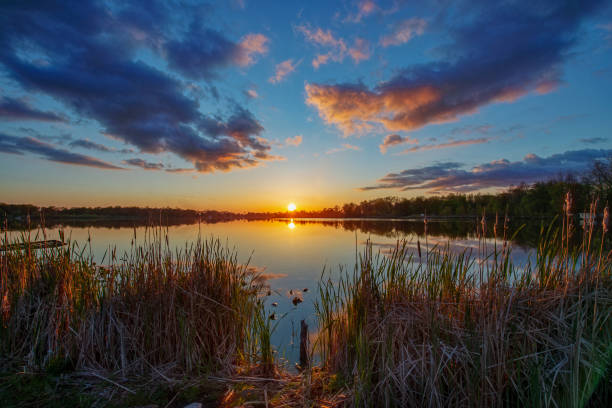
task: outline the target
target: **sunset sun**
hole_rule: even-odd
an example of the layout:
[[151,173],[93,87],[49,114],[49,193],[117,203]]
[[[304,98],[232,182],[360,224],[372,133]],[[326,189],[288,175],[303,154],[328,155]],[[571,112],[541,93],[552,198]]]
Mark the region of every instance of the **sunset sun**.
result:
[[293,203],[289,203],[287,207],[288,211],[291,212],[295,211],[297,207],[296,208],[296,204],[292,202]]

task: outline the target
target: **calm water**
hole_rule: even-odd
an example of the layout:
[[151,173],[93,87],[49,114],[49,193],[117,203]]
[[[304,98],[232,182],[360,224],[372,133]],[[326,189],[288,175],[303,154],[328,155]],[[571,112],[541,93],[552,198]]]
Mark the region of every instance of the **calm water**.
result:
[[[280,318],[272,339],[279,352],[279,356],[293,363],[298,359],[300,319],[306,319],[312,329],[315,325],[314,312],[314,301],[317,295],[317,282],[324,268],[332,273],[337,272],[340,265],[352,268],[355,263],[356,251],[360,251],[368,239],[383,253],[395,245],[398,239],[407,239],[415,249],[418,238],[425,251],[424,226],[422,222],[395,220],[300,220],[234,221],[218,223],[168,226],[168,232],[171,246],[184,247],[185,243],[196,240],[198,236],[219,238],[237,251],[240,263],[248,262],[267,276],[273,294],[266,300],[268,308]],[[137,241],[143,242],[146,232],[146,227],[108,226],[78,227],[71,226],[57,226],[47,230],[47,239],[59,239],[59,228],[64,229],[65,237],[84,245],[91,236],[91,253],[100,264],[105,252],[111,247],[116,247],[118,255],[130,249],[135,230]],[[427,241],[430,247],[434,245],[449,245],[453,251],[473,250],[475,255],[479,252],[479,243],[476,233],[477,224],[473,222],[429,222]],[[513,251],[513,261],[518,264],[526,262],[530,249],[530,235],[524,231]],[[301,294],[305,302],[294,307],[289,290]],[[493,246],[493,238],[488,238],[488,245]],[[278,302],[278,307],[271,307],[272,302]]]

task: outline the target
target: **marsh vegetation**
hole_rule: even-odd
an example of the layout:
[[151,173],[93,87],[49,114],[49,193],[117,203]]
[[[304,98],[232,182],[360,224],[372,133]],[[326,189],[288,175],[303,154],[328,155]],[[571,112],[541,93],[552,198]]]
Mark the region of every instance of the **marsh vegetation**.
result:
[[612,393],[611,359],[612,267],[607,211],[593,203],[590,216],[581,226],[571,214],[571,199],[568,195],[565,215],[549,225],[542,223],[535,251],[527,263],[516,264],[512,257],[513,246],[507,223],[502,218],[489,226],[484,216],[479,224],[479,247],[458,252],[445,245],[427,245],[427,222],[422,242],[397,241],[392,248],[366,244],[351,269],[325,270],[318,284],[315,303],[317,330],[310,335],[313,366],[296,373],[280,362],[271,338],[277,323],[270,318],[268,290],[257,269],[238,261],[237,253],[216,239],[198,240],[179,249],[171,247],[165,228],[148,228],[144,245],[133,243],[130,250],[119,254],[111,249],[97,264],[88,244],[35,249],[27,232],[16,238],[3,237],[2,248],[1,259],[0,291],[1,301],[0,355],[3,380],[0,390],[5,402],[18,406],[29,397],[31,406],[60,404],[69,396],[86,396],[69,401],[73,406],[133,406],[153,402],[174,407],[194,399],[227,406],[311,406],[601,406]]

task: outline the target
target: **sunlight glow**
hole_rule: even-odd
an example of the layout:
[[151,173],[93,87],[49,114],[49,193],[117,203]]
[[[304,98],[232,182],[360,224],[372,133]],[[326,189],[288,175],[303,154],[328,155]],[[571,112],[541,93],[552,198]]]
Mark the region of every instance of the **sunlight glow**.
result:
[[288,211],[291,212],[295,211],[297,207],[296,208],[296,204],[292,202],[293,203],[289,203],[287,207]]
[[293,219],[291,219],[291,221],[288,225],[289,229],[293,230],[296,227],[293,221]]

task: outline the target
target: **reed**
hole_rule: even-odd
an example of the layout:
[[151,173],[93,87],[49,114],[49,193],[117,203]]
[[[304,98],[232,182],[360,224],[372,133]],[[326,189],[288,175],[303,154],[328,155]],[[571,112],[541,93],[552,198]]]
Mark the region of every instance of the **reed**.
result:
[[512,264],[510,243],[504,237],[493,242],[482,240],[478,252],[453,253],[449,247],[434,247],[421,257],[420,245],[401,240],[390,253],[374,253],[370,242],[361,253],[353,270],[341,269],[339,278],[326,274],[319,284],[320,297],[316,307],[320,330],[316,345],[326,371],[343,382],[350,393],[352,406],[446,407],[451,406],[517,406],[568,407],[603,406],[612,393],[612,253],[606,249],[607,220],[596,226],[594,216],[585,224],[582,233],[578,232],[569,213],[570,199],[559,231],[553,226],[542,228],[537,253],[525,266]]
[[132,250],[118,257],[115,250],[108,251],[100,266],[93,261],[90,247],[80,247],[74,242],[63,248],[31,249],[29,234],[24,234],[17,240],[2,239],[2,247],[21,242],[22,249],[0,253],[0,358],[5,367],[12,364],[30,371],[43,370],[58,363],[74,369],[94,370],[121,378],[145,375],[166,379],[188,375],[218,373],[230,375],[235,366],[258,363],[259,346],[253,346],[252,334],[257,323],[262,284],[251,268],[238,262],[236,253],[214,239],[199,240],[178,250],[170,249],[167,233],[159,227],[147,230],[145,242],[141,245],[132,244]]

